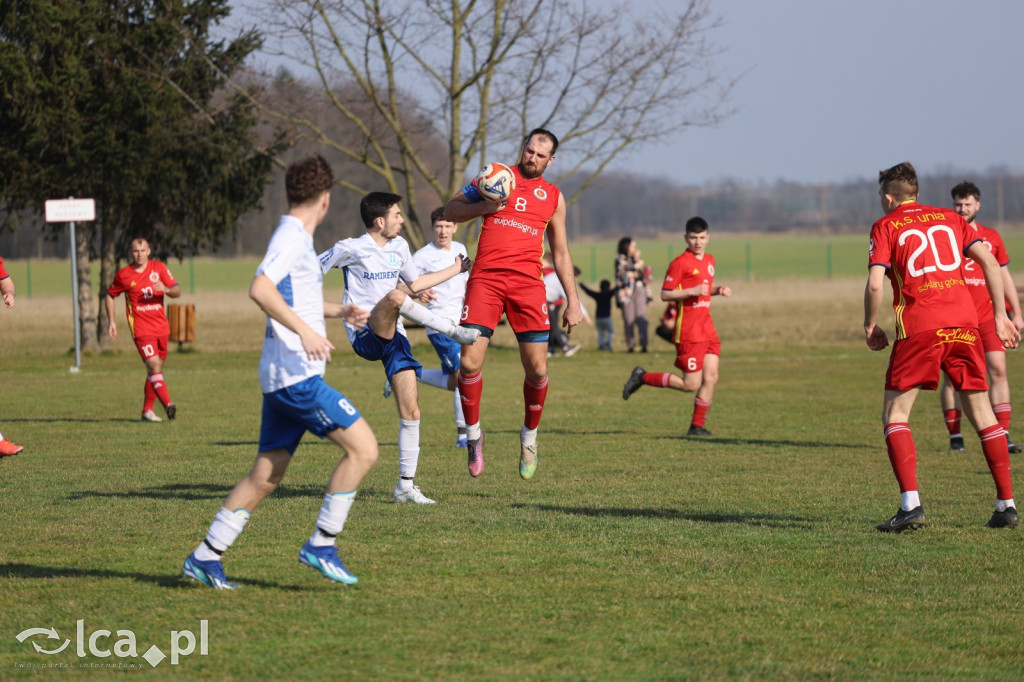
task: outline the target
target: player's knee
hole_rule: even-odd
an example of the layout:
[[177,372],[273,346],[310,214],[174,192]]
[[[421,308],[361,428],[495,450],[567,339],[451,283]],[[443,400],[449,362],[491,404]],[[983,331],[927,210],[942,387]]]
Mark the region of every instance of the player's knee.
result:
[[379,450],[376,442],[372,442],[352,449],[348,454],[364,473],[369,471],[377,462],[379,455]]
[[397,310],[403,305],[407,297],[405,293],[397,289],[394,289],[385,296],[384,300],[388,302],[388,305]]

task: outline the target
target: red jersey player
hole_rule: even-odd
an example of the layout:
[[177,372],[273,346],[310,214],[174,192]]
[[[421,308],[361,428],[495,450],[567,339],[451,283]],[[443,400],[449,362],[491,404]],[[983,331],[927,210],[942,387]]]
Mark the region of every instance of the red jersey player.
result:
[[147,239],[137,238],[131,242],[132,263],[117,272],[106,296],[106,307],[109,324],[108,333],[112,339],[117,339],[117,329],[115,321],[114,300],[120,293],[125,293],[128,325],[138,350],[147,368],[147,378],[144,389],[143,420],[153,422],[163,421],[153,411],[154,402],[159,399],[169,419],[173,420],[176,415],[176,406],[171,400],[162,372],[163,363],[166,358],[170,330],[163,303],[164,295],[174,298],[180,297],[180,287],[163,263],[149,259],[150,249]]
[[662,301],[676,302],[678,309],[673,337],[677,352],[675,366],[681,370],[682,377],[669,373],[647,372],[641,367],[635,367],[623,389],[624,400],[645,385],[696,393],[688,436],[708,436],[713,435],[704,427],[718,379],[720,344],[710,313],[711,295],[730,297],[732,293],[731,287],[714,284],[715,258],[705,250],[710,236],[708,223],[702,217],[693,217],[685,223],[687,250],[671,262],[667,271],[661,294]]
[[[15,304],[15,286],[13,280],[5,269],[2,258],[0,258],[0,296],[7,308],[12,308]],[[21,452],[25,448],[5,439],[0,433],[0,458],[15,455]]]
[[[965,281],[978,309],[979,325],[990,384],[989,396],[996,418],[1007,433],[1009,453],[1021,453],[1022,447],[1012,441],[1009,435],[1011,416],[1010,391],[1007,372],[1006,352],[996,333],[991,300],[981,270],[968,258],[964,265]],[[1010,259],[999,233],[975,222],[980,206],[980,189],[973,183],[965,180],[952,188],[953,210],[964,218],[984,241],[1000,267],[1008,312],[1015,328],[1020,331],[1024,326],[1018,295],[1008,267]],[[943,414],[950,437],[950,451],[965,451],[964,442],[960,432],[961,408],[955,392],[947,377],[944,376],[940,396]]]
[[471,183],[447,202],[445,218],[458,223],[482,217],[481,234],[474,264],[468,281],[461,325],[480,330],[480,338],[473,344],[462,348],[458,386],[462,398],[467,428],[469,473],[475,477],[483,472],[483,434],[480,423],[480,402],[482,394],[482,366],[491,336],[504,312],[518,340],[525,377],[523,388],[525,417],[520,436],[520,474],[525,480],[533,477],[537,466],[536,438],[548,388],[547,345],[550,327],[541,263],[545,233],[549,244],[554,268],[566,294],[567,303],[561,322],[569,331],[583,319],[574,281],[574,268],[567,244],[565,224],[566,203],[559,189],[541,177],[554,158],[559,140],[545,129],[534,129],[525,139],[518,165],[513,168],[517,185],[506,202],[496,203],[485,199]]
[[888,336],[877,324],[886,276],[892,283],[896,336],[886,373],[883,412],[884,433],[890,462],[901,491],[901,508],[889,519],[876,527],[883,532],[897,532],[926,525],[916,478],[916,451],[908,420],[919,390],[936,390],[941,369],[946,372],[961,398],[965,412],[979,434],[983,452],[996,485],[996,509],[988,523],[989,527],[1016,527],[1020,521],[1013,500],[1007,441],[988,400],[984,356],[979,334],[977,309],[965,283],[962,257],[969,256],[982,270],[992,302],[997,335],[1005,347],[1016,347],[1021,336],[1007,317],[1002,304],[1004,294],[1000,268],[979,235],[955,211],[917,204],[918,180],[912,164],[904,162],[879,173],[881,207],[886,215],[872,226],[869,255],[869,273],[864,296],[864,329],[869,349],[878,351],[888,346]]

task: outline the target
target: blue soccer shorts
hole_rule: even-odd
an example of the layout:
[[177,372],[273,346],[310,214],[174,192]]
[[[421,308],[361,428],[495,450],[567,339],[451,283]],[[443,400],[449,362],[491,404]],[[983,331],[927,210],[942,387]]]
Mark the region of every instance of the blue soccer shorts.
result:
[[315,376],[298,383],[264,395],[259,443],[259,453],[284,448],[293,455],[304,433],[308,431],[321,438],[338,428],[348,428],[361,418],[360,413],[343,394],[327,384],[321,376]]

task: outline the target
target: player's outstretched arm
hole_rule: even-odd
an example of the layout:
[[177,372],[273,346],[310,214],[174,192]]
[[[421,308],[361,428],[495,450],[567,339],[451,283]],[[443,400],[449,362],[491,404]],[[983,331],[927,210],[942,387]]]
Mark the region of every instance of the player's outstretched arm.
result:
[[344,304],[324,301],[324,314],[326,318],[341,318],[358,329],[360,329],[366,325],[368,321],[370,313],[354,304]]
[[330,352],[334,347],[330,341],[313,330],[286,302],[271,279],[262,273],[255,276],[249,290],[249,296],[267,315],[295,333],[299,335],[308,358],[312,360],[318,360],[323,359],[330,362],[331,358]]
[[405,284],[411,293],[415,294],[436,286],[459,274],[468,271],[472,261],[458,253],[453,264],[447,268],[431,273],[421,274],[415,281]]

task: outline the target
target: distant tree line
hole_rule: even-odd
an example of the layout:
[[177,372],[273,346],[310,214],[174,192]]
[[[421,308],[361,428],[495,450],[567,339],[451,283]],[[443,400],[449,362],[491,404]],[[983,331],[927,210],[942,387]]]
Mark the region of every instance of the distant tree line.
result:
[[[773,185],[747,185],[737,182],[710,184],[700,187],[672,186],[658,179],[633,175],[606,174],[600,177],[568,212],[568,232],[571,240],[610,240],[628,234],[642,239],[680,233],[683,222],[693,214],[707,218],[718,232],[800,232],[829,234],[865,231],[879,216],[876,181],[869,179],[838,184],[814,185],[780,182]],[[922,176],[921,201],[935,205],[950,206],[949,189],[965,178],[977,183],[982,191],[981,223],[993,227],[1024,227],[1024,176],[998,173],[966,174]],[[276,171],[261,201],[263,209],[248,212],[241,218],[232,238],[215,254],[224,257],[262,255],[279,215],[286,211],[282,173]],[[40,218],[27,218],[19,231],[0,234],[0,253],[6,258],[68,258],[67,239],[47,239]],[[333,209],[322,229],[317,231],[318,248],[325,248],[338,239],[363,233],[358,216],[358,196],[348,192],[335,191]],[[214,255],[209,248],[195,255]],[[301,153],[290,149],[284,158]]]

